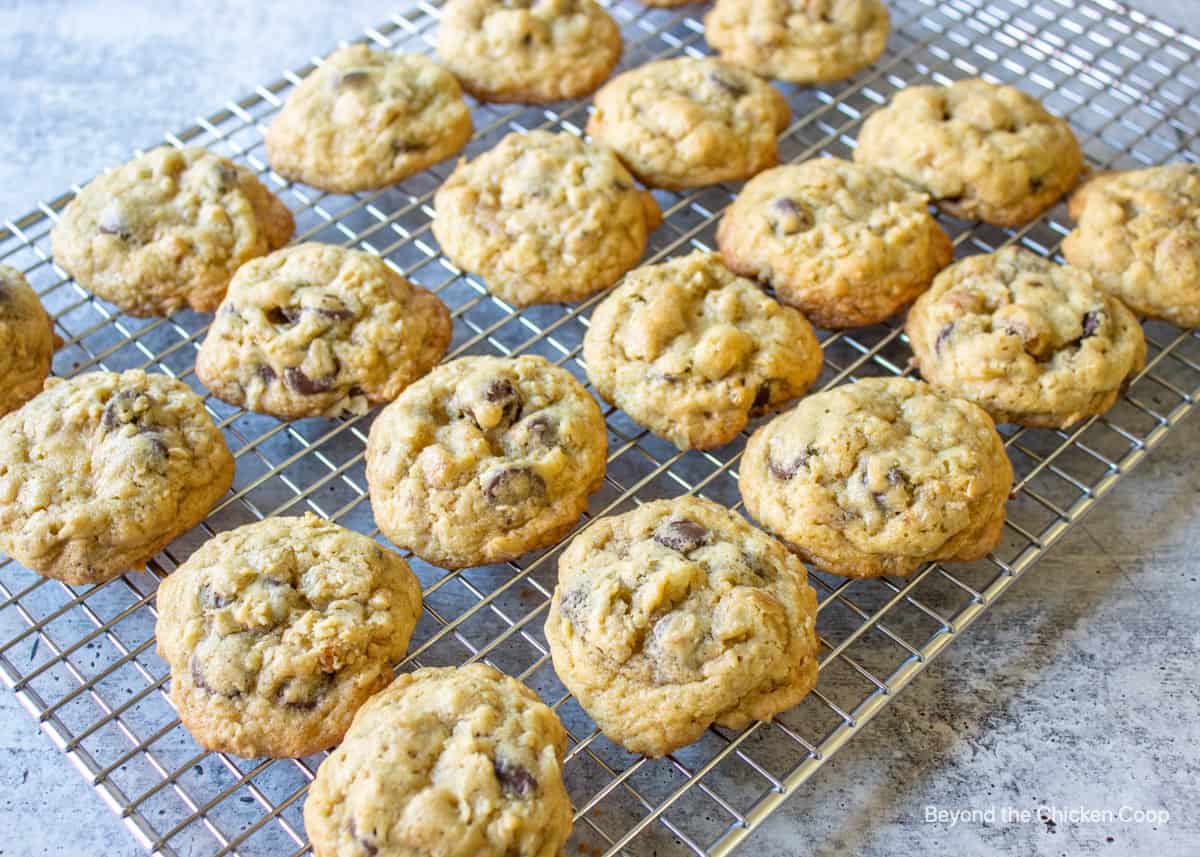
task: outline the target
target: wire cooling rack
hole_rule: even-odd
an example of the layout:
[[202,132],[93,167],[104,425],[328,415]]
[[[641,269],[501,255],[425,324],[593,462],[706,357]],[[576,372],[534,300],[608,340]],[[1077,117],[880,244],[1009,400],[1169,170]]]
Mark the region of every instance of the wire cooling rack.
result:
[[[817,688],[798,708],[737,734],[714,729],[698,742],[661,761],[633,757],[602,737],[553,673],[542,628],[559,548],[509,564],[449,572],[412,560],[424,588],[425,609],[403,669],[483,659],[526,681],[558,711],[572,736],[564,773],[577,814],[570,854],[725,854],[810,776],[1003,592],[1191,410],[1200,391],[1200,337],[1148,322],[1149,363],[1110,413],[1064,432],[1002,428],[1018,476],[1003,540],[984,562],[925,568],[908,579],[852,581],[813,574],[820,598],[821,677]],[[153,651],[154,593],[158,581],[212,534],[265,516],[310,511],[374,535],[361,458],[371,418],[282,422],[236,410],[211,397],[207,402],[239,462],[234,488],[199,528],[181,538],[141,572],[86,589],[43,580],[10,561],[0,569],[0,674],[50,738],[147,849],[169,855],[299,855],[308,850],[299,813],[320,758],[252,762],[200,750],[184,731],[166,698],[167,669]],[[1125,168],[1200,157],[1200,42],[1106,0],[892,0],[893,32],[885,56],[850,81],[813,88],[784,87],[795,114],[780,144],[783,160],[849,154],[861,118],[908,84],[979,75],[1018,85],[1070,120],[1094,168]],[[286,184],[266,168],[261,133],[307,66],[165,139],[171,145],[204,145],[253,167],[297,214],[298,237],[362,247],[385,257],[409,278],[435,290],[455,314],[452,355],[540,353],[583,378],[579,348],[594,299],[577,306],[539,306],[518,313],[441,258],[429,231],[432,193],[453,166],[448,162],[380,193],[337,197]],[[74,284],[50,262],[48,233],[70,192],[0,229],[0,261],[25,271],[54,315],[66,344],[55,359],[56,374],[143,367],[182,378],[203,394],[191,368],[209,319],[189,312],[149,321],[124,317]],[[746,436],[717,451],[679,453],[607,408],[610,450],[607,478],[585,518],[627,510],[640,501],[694,491],[737,508],[736,464]],[[677,53],[706,53],[698,7],[652,11],[626,0],[609,5],[626,34],[624,68]],[[824,386],[864,376],[906,373],[909,353],[899,323],[825,336]],[[680,195],[658,194],[667,216],[648,253],[654,259],[712,246],[715,222],[737,188],[720,185]],[[477,106],[473,157],[510,131],[546,127],[581,133],[588,104],[572,102],[553,107]],[[962,256],[1015,242],[1053,258],[1068,227],[1061,208],[1016,231],[943,219]],[[421,2],[365,33],[365,40],[396,50],[431,50],[439,9]]]

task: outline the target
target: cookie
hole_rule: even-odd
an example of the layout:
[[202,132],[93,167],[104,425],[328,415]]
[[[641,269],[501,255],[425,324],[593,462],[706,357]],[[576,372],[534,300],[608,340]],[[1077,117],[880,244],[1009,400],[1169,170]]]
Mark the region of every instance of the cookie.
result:
[[1181,327],[1200,327],[1200,164],[1180,163],[1100,176],[1087,182],[1070,200],[1070,214],[1079,224],[1064,240],[1061,249],[1068,263],[1091,273],[1102,287],[1140,315],[1167,320]]
[[449,569],[511,560],[528,551],[553,544],[573,526],[604,478],[608,433],[598,405],[570,373],[535,355],[515,358],[471,356],[442,365],[404,391],[373,423],[366,451],[367,480],[376,521],[383,533],[395,544],[436,565]]
[[424,54],[398,54],[372,50],[363,45],[353,45],[334,52],[293,90],[265,135],[267,158],[273,170],[286,177],[329,192],[349,193],[386,187],[449,157],[463,149],[474,131],[470,114],[455,77]]
[[907,378],[869,378],[805,398],[793,409],[757,430],[746,446],[739,473],[739,487],[750,515],[790,545],[799,555],[827,572],[852,577],[905,576],[927,561],[968,561],[984,557],[1000,538],[1014,474],[993,422],[982,409],[965,400],[942,396],[927,384]]
[[875,61],[885,49],[890,25],[887,10],[881,0],[809,0],[799,3],[788,0],[718,0],[704,19],[706,40],[726,59],[763,76],[798,83],[808,83],[843,80]]
[[322,763],[310,788],[304,808],[304,819],[315,857],[416,857],[557,857],[571,832],[572,810],[561,776],[567,736],[555,713],[522,683],[480,663],[458,668],[426,668],[401,676],[361,708],[343,743]]
[[463,161],[435,194],[433,231],[444,253],[455,265],[483,278],[490,292],[515,305],[579,300],[612,284],[642,256],[649,235],[661,221],[661,212],[652,195],[636,187],[631,176],[609,149],[588,143],[569,133],[534,132],[509,134],[495,147],[469,162]]
[[40,392],[49,373],[56,344],[53,323],[34,291],[21,273],[11,267],[0,265],[0,417],[13,411]]
[[912,301],[953,258],[953,243],[927,210],[928,197],[887,171],[829,157],[770,169],[749,181],[722,217],[716,238],[727,265],[734,271],[770,284],[780,300],[800,308],[813,323],[831,330],[879,323]]
[[1034,219],[1075,185],[1084,164],[1079,144],[1066,121],[1047,112],[1035,98],[1011,86],[992,84],[980,79],[967,79],[946,86],[912,86],[897,93],[890,104],[870,115],[859,132],[854,161],[888,168],[930,194],[938,206],[956,217],[1012,227]]
[[196,375],[216,396],[231,404],[284,419],[364,413],[372,406],[390,402],[410,383],[428,372],[440,359],[451,341],[451,314],[437,297],[394,272],[381,258],[365,252],[320,243],[307,243],[283,249],[239,269],[196,358]]
[[621,57],[622,41],[618,25],[602,7],[591,0],[450,0],[442,9],[437,38],[437,54],[469,93],[482,101],[544,103],[586,95],[594,91],[608,76]]
[[208,313],[218,306],[234,273],[243,263],[286,245],[295,229],[291,213],[250,171],[203,149],[161,147],[93,180],[66,206],[52,232],[53,260],[85,288],[134,317],[166,315],[185,308]]
[[595,309],[582,347],[590,382],[604,399],[618,406],[634,420],[682,449],[718,447],[734,439],[753,415],[765,413],[802,394],[818,376],[824,356],[810,324],[798,311],[778,304],[753,283],[728,271],[717,254],[699,252],[661,264],[637,268]]
[[1105,294],[1088,274],[1072,267],[1056,265],[1027,250],[1010,246],[992,254],[969,256],[942,272],[909,311],[906,328],[916,365],[925,379],[945,393],[969,399],[986,409],[996,421],[1040,427],[1064,427],[1110,408],[1127,379],[1143,367],[1146,350],[1143,334],[1133,314],[1119,301]]
[[404,560],[371,539],[306,513],[303,517],[272,517],[220,534],[206,543],[161,583],[157,596],[156,648],[171,668],[170,698],[189,733],[203,748],[247,757],[304,757],[340,742],[360,705],[393,680],[392,666],[403,658],[421,610],[421,587]]
[[545,627],[556,673],[608,738],[633,752],[658,757],[695,741],[714,723],[737,731],[753,720],[764,720],[798,703],[815,685],[818,672],[818,647],[815,629],[817,603],[803,564],[776,541],[724,507],[693,496],[649,502],[626,514],[599,519],[576,537],[559,559],[559,576]]
[[207,413],[200,398],[183,383],[160,374],[131,371],[121,373],[97,372],[47,381],[43,392],[0,420],[0,549],[37,573],[72,584],[100,583],[140,567],[180,534],[198,524],[232,484],[235,464],[223,437]]
[[598,91],[586,131],[596,140],[614,149],[631,172],[647,185],[676,190],[747,178],[777,163],[777,136],[787,127],[791,110],[779,90],[745,70],[713,58],[680,57],[646,64],[619,75]]

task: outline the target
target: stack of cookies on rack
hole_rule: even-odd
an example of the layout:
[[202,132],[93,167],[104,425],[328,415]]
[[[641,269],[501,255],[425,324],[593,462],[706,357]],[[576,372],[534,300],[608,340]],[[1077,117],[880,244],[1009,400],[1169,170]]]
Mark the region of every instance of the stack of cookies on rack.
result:
[[[569,836],[573,815],[562,775],[568,736],[554,711],[520,682],[484,665],[420,669],[407,652],[422,611],[421,587],[404,555],[447,570],[510,562],[574,536],[561,554],[544,632],[557,677],[610,740],[635,753],[661,757],[717,727],[736,730],[795,706],[818,682],[817,600],[805,566],[851,578],[910,575],[927,563],[978,560],[1000,541],[1014,476],[997,423],[1061,429],[1107,411],[1143,366],[1147,349],[1137,316],[1200,325],[1200,166],[1181,163],[1092,176],[1071,196],[1063,265],[1020,246],[1021,230],[1075,189],[1087,167],[1073,130],[1026,92],[982,78],[906,88],[860,123],[851,161],[825,155],[780,165],[779,138],[791,125],[794,87],[849,77],[883,55],[890,19],[880,0],[816,0],[797,9],[764,0],[717,0],[703,21],[715,57],[695,51],[620,71],[621,28],[594,0],[450,0],[442,9],[435,58],[356,43],[330,54],[294,88],[264,134],[265,157],[277,177],[335,195],[379,191],[463,152],[475,130],[468,101],[543,104],[595,94],[585,129],[515,131],[458,163],[432,195],[433,234],[446,261],[505,309],[576,301],[588,324],[577,371],[532,354],[487,356],[455,342],[453,316],[441,299],[371,251],[294,239],[293,213],[247,168],[201,148],[157,148],[89,183],[57,218],[53,260],[83,288],[130,316],[213,313],[189,382],[133,370],[48,379],[56,343],[52,321],[18,271],[0,269],[0,547],[34,571],[73,585],[98,584],[141,566],[228,499],[236,462],[198,387],[235,407],[281,419],[356,419],[380,407],[365,444],[366,480],[378,529],[399,552],[319,517],[271,518],[214,535],[159,586],[157,638],[181,721],[203,747],[247,757],[301,757],[341,745],[320,766],[304,811],[315,855],[555,855]],[[683,452],[745,442],[737,477],[748,516],[696,496],[669,497],[580,520],[607,476],[607,412],[616,411]],[[813,393],[823,362],[819,333],[883,324],[903,312],[914,377],[860,378]],[[737,181],[710,248],[698,240],[642,265],[653,234],[682,195]],[[1010,247],[957,259],[945,217],[1010,229]]]

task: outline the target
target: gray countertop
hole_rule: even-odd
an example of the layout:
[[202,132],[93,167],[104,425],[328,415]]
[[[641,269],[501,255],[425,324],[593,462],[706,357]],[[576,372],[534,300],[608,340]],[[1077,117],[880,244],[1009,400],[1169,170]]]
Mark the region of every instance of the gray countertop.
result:
[[[753,836],[744,853],[775,857],[803,852],[821,855],[993,854],[1194,856],[1200,852],[1200,814],[1195,807],[1196,783],[1200,782],[1200,622],[1200,564],[1194,559],[1200,544],[1200,420],[1186,423],[982,619]],[[0,216],[14,216],[128,156],[133,145],[142,145],[279,73],[379,19],[388,4],[358,0],[332,2],[192,0],[0,0]],[[0,855],[140,855],[142,851],[6,691],[0,691],[0,831]],[[1167,823],[1087,822],[926,821],[929,810],[1037,809],[1038,805],[1116,811],[1123,807],[1170,812]],[[1200,4],[1191,0],[1140,0],[1132,5],[1196,32]]]

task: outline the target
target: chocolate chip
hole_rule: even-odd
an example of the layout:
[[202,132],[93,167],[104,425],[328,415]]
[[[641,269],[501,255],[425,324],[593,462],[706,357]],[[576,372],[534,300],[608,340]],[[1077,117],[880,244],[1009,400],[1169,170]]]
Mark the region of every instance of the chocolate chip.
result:
[[368,71],[360,69],[354,69],[342,73],[337,80],[337,86],[340,88],[355,88],[365,83],[369,80],[370,74]]
[[526,798],[534,794],[537,787],[537,782],[533,775],[525,768],[497,757],[493,761],[494,772],[505,795]]
[[310,378],[298,367],[290,367],[284,370],[284,381],[285,385],[301,395],[308,396],[318,395],[331,389],[334,383],[334,376],[315,379]]
[[943,344],[951,334],[955,323],[949,323],[940,330],[935,340],[935,352],[940,354]]
[[197,656],[193,655],[190,661],[190,672],[193,684],[198,688],[210,693],[216,693],[215,689],[207,683]]
[[770,211],[774,217],[776,230],[785,235],[792,235],[811,229],[814,224],[814,220],[811,212],[797,201],[787,197],[777,197],[769,204]]
[[544,414],[535,417],[527,423],[530,440],[539,447],[548,448],[558,445],[558,432],[557,423]]
[[708,80],[718,87],[736,98],[743,96],[748,92],[748,88],[741,83],[714,72],[709,72],[707,76]]
[[1030,177],[1029,183],[1031,191],[1036,192],[1042,188],[1044,184],[1044,179],[1040,177]]
[[129,240],[132,236],[131,228],[115,204],[111,204],[102,210],[97,220],[97,228],[102,234],[113,235],[123,240]]
[[356,825],[355,820],[351,818],[348,827],[351,838],[355,839],[362,847],[369,857],[374,857],[378,854],[379,848],[373,840],[373,835],[370,837],[359,832]]
[[200,588],[198,596],[201,607],[208,610],[218,609],[226,607],[233,603],[234,598],[214,591],[212,587],[208,584],[204,584]]
[[541,476],[529,467],[515,466],[497,471],[487,478],[483,486],[483,493],[489,503],[499,506],[515,506],[530,498],[539,498],[545,496],[546,486]]
[[134,422],[133,413],[129,413],[130,419],[126,420],[122,418],[122,405],[136,399],[138,392],[127,389],[117,390],[106,404],[101,414],[101,425],[105,428],[111,430],[127,422]]
[[261,363],[257,368],[257,373],[265,385],[268,384],[275,380],[277,376],[274,370],[269,366]]
[[1084,314],[1082,322],[1083,338],[1087,338],[1095,335],[1103,320],[1102,312],[1097,311],[1089,311]]
[[527,47],[531,46],[533,42],[533,38],[532,33],[526,32],[521,38],[520,42],[523,47]]
[[317,314],[327,319],[336,321],[352,319],[356,315],[353,311],[343,305],[339,307],[318,307],[310,308]]
[[701,525],[685,519],[679,519],[666,522],[657,528],[653,536],[654,540],[666,547],[685,553],[695,549],[703,544],[709,531]]
[[[320,703],[333,684],[332,678],[327,674],[321,676],[317,682],[308,686],[298,686],[299,680],[295,679],[289,681],[282,686],[276,695],[276,702],[290,709],[301,711],[310,711],[316,708]],[[299,690],[299,694],[288,694],[294,688]]]
[[233,166],[226,163],[218,162],[215,167],[216,190],[219,195],[223,195],[237,186],[238,180],[238,170]]
[[903,473],[898,466],[893,466],[887,471],[886,476],[888,483],[894,485],[898,485],[903,482],[907,485],[907,478]]
[[817,448],[810,443],[798,456],[789,463],[781,463],[772,456],[768,455],[768,468],[775,477],[785,481],[791,479],[802,469],[806,467],[809,459],[817,454]]
[[502,418],[495,428],[502,430],[506,429],[516,423],[520,417],[523,403],[519,392],[511,381],[502,378],[492,380],[483,394],[487,402],[500,405],[502,410]]
[[288,326],[296,324],[299,320],[301,315],[301,308],[293,306],[286,307],[271,307],[264,312],[269,323],[279,326]]
[[423,152],[429,148],[429,144],[425,142],[414,140],[395,140],[392,144],[392,149],[394,153],[399,154],[418,152]]

